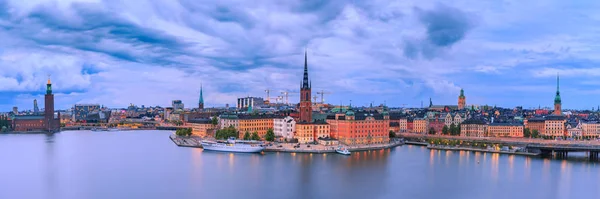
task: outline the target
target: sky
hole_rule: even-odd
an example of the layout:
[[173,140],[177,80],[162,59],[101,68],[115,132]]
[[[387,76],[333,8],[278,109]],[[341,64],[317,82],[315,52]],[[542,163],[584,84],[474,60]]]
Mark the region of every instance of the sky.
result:
[[298,102],[304,63],[304,51],[308,53],[308,67],[314,95],[319,91],[326,91],[325,102],[358,106],[384,103],[390,106],[418,107],[429,104],[429,97],[436,105],[449,104],[455,105],[461,88],[465,91],[467,104],[494,105],[505,107],[552,107],[556,88],[556,76],[560,73],[560,90],[564,109],[590,109],[600,104],[600,11],[600,1],[568,1],[558,0],[536,1],[502,0],[478,1],[387,0],[351,1],[332,0],[328,1],[304,0],[270,1],[138,0],[132,1],[110,0],[0,0],[0,111],[8,111],[17,105],[20,110],[33,109],[33,100],[37,99],[42,109],[46,80],[51,76],[57,109],[67,109],[78,103],[92,103],[114,108],[125,107],[130,104],[152,106],[170,106],[172,100],[179,99],[188,107],[197,107],[201,84],[203,86],[205,106],[234,106],[238,97],[253,96],[266,97],[265,89],[271,90],[271,97],[282,95],[281,91],[290,91],[289,102]]

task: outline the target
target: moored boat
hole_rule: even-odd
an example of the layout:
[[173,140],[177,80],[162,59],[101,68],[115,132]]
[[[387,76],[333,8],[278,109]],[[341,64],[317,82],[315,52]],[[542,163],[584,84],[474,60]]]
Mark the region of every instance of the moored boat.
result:
[[235,138],[230,138],[226,141],[202,141],[201,144],[204,150],[219,151],[225,152],[248,153],[258,153],[262,152],[265,148],[260,142],[240,141],[236,141]]
[[340,154],[347,155],[351,155],[351,152],[347,149],[340,146],[341,147],[338,147],[335,151]]

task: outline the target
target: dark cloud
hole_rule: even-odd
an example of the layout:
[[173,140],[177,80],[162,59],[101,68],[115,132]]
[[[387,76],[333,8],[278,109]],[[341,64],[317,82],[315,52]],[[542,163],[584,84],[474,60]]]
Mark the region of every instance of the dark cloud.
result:
[[472,23],[467,14],[460,10],[440,4],[434,10],[424,11],[417,10],[420,20],[427,28],[427,39],[434,45],[443,47],[450,46],[461,40],[472,27]]
[[432,10],[423,10],[416,8],[415,11],[418,16],[419,20],[426,28],[426,34],[423,39],[417,39],[413,38],[405,40],[404,55],[409,58],[414,59],[421,57],[428,59],[432,59],[438,56],[444,49],[452,46],[464,38],[473,27],[473,22],[466,13],[458,9],[443,5],[444,4],[439,4]]

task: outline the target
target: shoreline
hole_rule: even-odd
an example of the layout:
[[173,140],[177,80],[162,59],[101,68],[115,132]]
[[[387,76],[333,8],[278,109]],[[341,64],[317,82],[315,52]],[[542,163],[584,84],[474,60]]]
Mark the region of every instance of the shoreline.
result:
[[[295,153],[319,153],[317,154],[326,153],[336,153],[335,149],[293,149],[279,148],[275,145],[283,144],[282,143],[278,144],[274,144],[273,146],[267,147],[262,152],[272,152]],[[403,145],[403,142],[398,141],[387,144],[378,145],[362,146],[345,146],[348,150],[352,152],[365,151],[385,149],[392,148]],[[173,143],[179,147],[202,148],[200,144],[195,138],[191,138],[179,137],[174,135],[170,135],[169,137]],[[333,146],[327,146],[319,145],[319,147],[335,147]],[[289,142],[285,144],[290,144]]]
[[433,150],[437,150],[456,151],[477,152],[490,153],[494,153],[512,155],[532,156],[538,156],[541,154],[537,153],[521,152],[502,151],[483,149],[470,148],[460,147],[454,147],[434,146],[427,146],[427,149]]

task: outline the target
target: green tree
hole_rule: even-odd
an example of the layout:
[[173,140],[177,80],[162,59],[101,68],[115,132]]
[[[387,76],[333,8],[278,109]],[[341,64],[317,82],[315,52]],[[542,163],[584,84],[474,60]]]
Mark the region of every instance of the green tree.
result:
[[275,135],[273,129],[269,128],[266,133],[265,136],[265,140],[270,141],[274,141],[275,137]]
[[231,137],[233,137],[238,138],[239,136],[238,132],[233,126],[229,126],[229,127],[222,129],[217,130],[215,133],[215,138],[218,139],[227,139]]
[[214,125],[218,125],[218,118],[217,117],[213,117],[212,120],[212,124]]
[[449,129],[447,125],[444,125],[442,129],[442,134],[444,135],[448,135],[449,133]]
[[243,138],[245,140],[250,140],[251,138],[251,134],[247,131],[246,131]]
[[539,138],[540,137],[539,132],[538,130],[534,129],[531,133],[531,137],[534,138]]
[[455,135],[456,131],[456,126],[453,122],[450,126],[449,131],[450,135]]
[[461,124],[457,125],[455,133],[455,135],[458,135],[456,136],[460,135],[461,131],[461,125],[459,125]]
[[429,135],[430,134],[434,135],[436,132],[434,128],[432,127],[430,127],[429,131]]
[[527,138],[530,138],[532,134],[529,128],[525,128],[523,132],[523,136]]
[[256,131],[254,132],[253,132],[251,136],[251,140],[260,140],[260,137]]
[[391,130],[389,132],[389,138],[394,138],[395,137],[395,133]]

